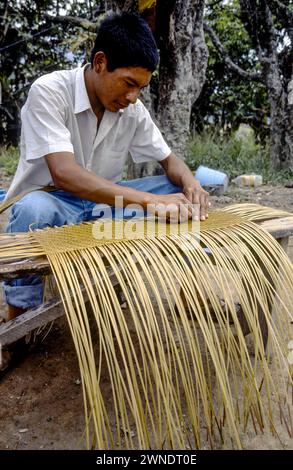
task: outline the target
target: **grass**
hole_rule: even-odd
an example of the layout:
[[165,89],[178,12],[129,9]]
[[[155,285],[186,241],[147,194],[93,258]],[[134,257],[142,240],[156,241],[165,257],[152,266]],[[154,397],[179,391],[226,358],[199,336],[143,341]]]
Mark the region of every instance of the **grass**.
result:
[[214,169],[226,172],[229,176],[232,179],[241,174],[261,174],[265,183],[275,184],[284,182],[293,179],[293,173],[289,169],[277,171],[272,168],[270,164],[268,144],[265,146],[255,143],[253,134],[249,134],[242,137],[239,137],[235,134],[228,138],[219,136],[210,132],[206,132],[195,136],[190,141],[188,147],[188,154],[186,162],[193,172],[197,169],[200,164]]
[[6,148],[4,147],[0,148],[0,168],[3,172],[4,170],[5,175],[9,177],[14,175],[16,171],[19,159],[19,149],[16,147],[11,146]]
[[[188,154],[186,162],[192,171],[195,171],[199,165],[204,165],[208,167],[228,173],[230,180],[241,174],[262,174],[264,183],[276,184],[280,184],[293,179],[293,173],[289,169],[285,170],[277,171],[271,168],[269,157],[269,147],[255,143],[253,134],[249,134],[240,138],[235,134],[228,138],[221,137],[218,133],[204,132],[193,137],[188,144]],[[14,175],[16,170],[19,158],[19,148],[10,146],[0,148],[0,169],[9,177]]]

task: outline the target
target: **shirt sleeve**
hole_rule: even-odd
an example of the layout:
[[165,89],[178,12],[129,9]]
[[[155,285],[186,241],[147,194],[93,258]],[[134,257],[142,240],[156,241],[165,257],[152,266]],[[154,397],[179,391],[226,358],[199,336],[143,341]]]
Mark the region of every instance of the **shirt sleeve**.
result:
[[160,161],[171,155],[171,150],[165,141],[160,131],[152,119],[149,112],[142,103],[138,100],[137,105],[138,120],[136,129],[129,151],[135,163],[139,163],[151,161]]
[[31,162],[48,154],[56,152],[74,152],[70,133],[65,124],[66,120],[66,110],[64,101],[60,95],[52,89],[44,85],[35,83],[31,88],[26,102],[21,112],[22,124],[22,141],[25,147],[24,153],[26,161]]

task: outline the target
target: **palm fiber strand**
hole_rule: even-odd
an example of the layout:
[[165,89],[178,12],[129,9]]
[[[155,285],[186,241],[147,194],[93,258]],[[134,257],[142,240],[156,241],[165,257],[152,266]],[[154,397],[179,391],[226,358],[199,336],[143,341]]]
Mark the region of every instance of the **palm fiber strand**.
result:
[[[205,446],[220,448],[231,444],[240,449],[243,435],[252,424],[256,433],[268,428],[276,434],[275,402],[286,408],[292,380],[290,365],[287,359],[292,313],[293,271],[287,255],[273,238],[252,221],[288,214],[253,205],[238,205],[211,214],[207,221],[200,223],[200,231],[191,229],[191,224],[185,224],[179,234],[170,230],[163,236],[157,224],[153,236],[147,236],[146,227],[137,238],[128,239],[124,237],[125,222],[118,225],[118,239],[97,240],[93,236],[93,223],[42,230],[18,235],[2,235],[0,243],[0,260],[14,259],[45,254],[48,258],[60,292],[75,346],[81,373],[86,423],[87,448],[195,449]],[[127,310],[120,305],[119,296],[109,276],[109,266],[115,275],[126,302]],[[108,220],[104,228],[110,235],[113,227]],[[278,382],[273,378],[277,369],[281,377]],[[84,301],[83,286],[86,290],[89,305]],[[245,336],[250,331],[250,340]]]

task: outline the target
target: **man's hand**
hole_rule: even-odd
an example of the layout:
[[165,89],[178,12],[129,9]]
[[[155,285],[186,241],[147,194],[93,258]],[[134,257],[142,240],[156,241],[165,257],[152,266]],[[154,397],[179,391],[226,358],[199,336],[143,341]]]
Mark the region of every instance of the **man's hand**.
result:
[[197,217],[204,221],[208,216],[208,210],[209,204],[208,199],[209,195],[201,186],[198,180],[195,179],[194,176],[186,164],[173,153],[172,152],[169,156],[160,162],[170,180],[179,187],[182,188],[182,192],[188,201],[195,206],[194,210],[197,213],[193,215],[194,219]]
[[200,220],[204,220],[208,218],[209,198],[209,193],[202,188],[198,181],[194,180],[192,183],[184,187],[183,188],[183,193],[187,199],[189,201],[193,204],[197,204],[199,209],[197,215],[200,216]]
[[189,219],[194,219],[198,218],[198,212],[193,206],[192,201],[187,198],[183,193],[175,193],[177,194],[157,195],[151,195],[147,206],[148,210],[154,214],[159,218],[173,222],[185,222]]

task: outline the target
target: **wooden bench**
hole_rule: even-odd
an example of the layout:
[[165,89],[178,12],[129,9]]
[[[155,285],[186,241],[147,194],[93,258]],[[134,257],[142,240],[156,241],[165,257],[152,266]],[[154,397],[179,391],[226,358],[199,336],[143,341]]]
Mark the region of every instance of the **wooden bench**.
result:
[[[64,314],[62,302],[60,299],[54,299],[36,308],[31,309],[17,318],[9,321],[0,325],[0,343],[1,347],[11,344],[31,331],[44,325],[56,319]],[[33,259],[24,260],[20,262],[0,263],[0,281],[15,279],[34,274],[45,275],[50,274],[51,270],[48,261],[44,256],[40,256]],[[293,216],[263,221],[258,224],[272,235],[281,245],[285,251],[287,251],[289,239],[293,234]],[[117,285],[117,292],[120,296],[116,278],[113,274],[112,281],[115,288]],[[122,303],[124,298],[120,298]]]

